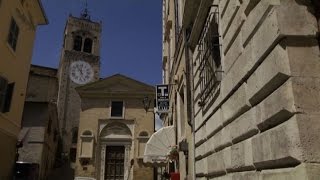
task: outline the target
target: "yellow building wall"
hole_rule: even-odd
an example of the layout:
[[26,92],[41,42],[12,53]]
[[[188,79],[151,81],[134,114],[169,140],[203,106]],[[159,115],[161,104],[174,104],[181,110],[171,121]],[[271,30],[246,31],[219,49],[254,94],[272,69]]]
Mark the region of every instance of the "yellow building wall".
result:
[[[30,65],[36,29],[37,24],[46,24],[47,21],[38,1],[34,0],[30,1],[24,1],[23,5],[20,0],[2,0],[0,4],[0,23],[1,21],[0,30],[0,75],[6,78],[9,83],[15,82],[14,90],[12,98],[10,111],[6,113],[0,113],[0,139],[1,143],[6,142],[2,147],[0,151],[1,156],[0,163],[0,179],[6,179],[12,171],[10,171],[12,168],[15,156],[15,148],[17,136],[20,130],[21,120],[24,102],[28,76]],[[16,50],[14,51],[7,42],[7,39],[10,27],[12,16],[19,27],[19,34],[17,42]]]

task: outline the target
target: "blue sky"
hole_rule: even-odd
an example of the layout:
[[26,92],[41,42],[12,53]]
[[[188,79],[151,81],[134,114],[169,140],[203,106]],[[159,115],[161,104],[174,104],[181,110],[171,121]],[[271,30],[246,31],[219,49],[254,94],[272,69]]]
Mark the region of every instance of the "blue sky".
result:
[[[104,77],[119,73],[149,84],[154,85],[161,83],[161,54],[162,50],[161,46],[162,28],[162,0],[88,0],[88,8],[91,16],[91,20],[96,21],[102,21],[101,61],[101,71],[100,76]],[[59,63],[62,47],[64,26],[69,15],[79,16],[81,11],[85,6],[85,0],[41,0],[50,24],[38,27],[33,54],[32,64],[50,67],[57,68]]]

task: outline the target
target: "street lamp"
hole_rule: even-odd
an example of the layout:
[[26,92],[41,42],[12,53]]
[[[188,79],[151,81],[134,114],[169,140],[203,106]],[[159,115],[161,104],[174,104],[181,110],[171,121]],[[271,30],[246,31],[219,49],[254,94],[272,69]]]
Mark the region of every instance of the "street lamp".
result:
[[145,111],[148,112],[148,110],[150,107],[151,100],[150,100],[148,96],[145,96],[142,101],[144,106]]

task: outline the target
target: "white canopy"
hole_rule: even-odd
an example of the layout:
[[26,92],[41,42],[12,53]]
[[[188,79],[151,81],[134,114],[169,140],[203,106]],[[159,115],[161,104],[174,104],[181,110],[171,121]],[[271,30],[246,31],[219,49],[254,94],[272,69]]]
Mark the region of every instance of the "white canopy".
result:
[[145,146],[144,159],[143,158],[144,163],[166,163],[168,159],[167,160],[167,155],[168,155],[171,149],[171,147],[175,146],[175,130],[173,126],[168,126],[160,129],[152,135]]

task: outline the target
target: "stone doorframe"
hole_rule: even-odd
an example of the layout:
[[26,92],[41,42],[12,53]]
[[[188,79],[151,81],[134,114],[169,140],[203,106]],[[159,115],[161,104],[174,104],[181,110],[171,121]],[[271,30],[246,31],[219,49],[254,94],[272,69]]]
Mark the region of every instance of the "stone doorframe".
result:
[[129,174],[130,169],[128,169],[130,166],[130,160],[132,157],[131,152],[132,140],[128,140],[128,141],[119,142],[118,140],[117,142],[111,141],[102,141],[100,144],[100,161],[101,159],[100,168],[100,180],[105,180],[105,164],[106,158],[107,146],[123,146],[125,147],[124,168],[124,180],[127,180],[130,173]]

